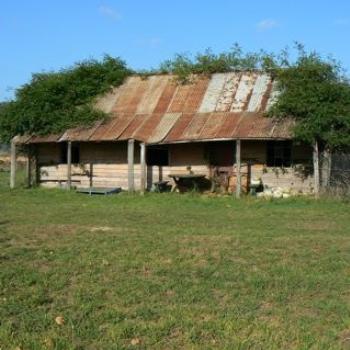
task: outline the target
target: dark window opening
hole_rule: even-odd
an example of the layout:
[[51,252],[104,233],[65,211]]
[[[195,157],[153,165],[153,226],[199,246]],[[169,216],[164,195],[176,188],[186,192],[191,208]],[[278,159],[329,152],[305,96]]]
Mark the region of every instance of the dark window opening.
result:
[[146,157],[147,165],[154,166],[168,166],[169,164],[169,153],[168,149],[164,148],[150,148],[148,149],[147,150],[147,155]]
[[267,144],[267,166],[270,167],[290,167],[292,162],[292,143],[289,141],[269,141]]
[[[72,164],[76,164],[80,163],[80,147],[78,143],[72,143],[71,152],[71,154]],[[63,164],[67,164],[67,153],[68,145],[67,143],[63,143],[61,144],[60,155],[60,163]]]
[[206,144],[205,156],[211,166],[220,166],[224,167],[233,165],[235,161],[234,157],[235,153],[235,146],[233,142],[223,142],[217,143],[214,142]]

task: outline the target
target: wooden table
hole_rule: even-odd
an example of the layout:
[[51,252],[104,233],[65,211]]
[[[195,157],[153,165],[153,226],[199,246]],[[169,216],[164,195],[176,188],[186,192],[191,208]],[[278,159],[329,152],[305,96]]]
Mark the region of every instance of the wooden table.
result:
[[185,188],[189,188],[195,191],[198,191],[200,182],[205,178],[205,175],[201,174],[169,174],[168,176],[174,180],[175,186],[174,185],[171,191],[172,192],[173,192],[177,189]]

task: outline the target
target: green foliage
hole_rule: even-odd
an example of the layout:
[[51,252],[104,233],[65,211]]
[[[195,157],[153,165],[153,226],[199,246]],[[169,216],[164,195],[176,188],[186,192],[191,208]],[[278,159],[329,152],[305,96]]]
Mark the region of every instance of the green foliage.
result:
[[0,138],[7,142],[14,135],[27,133],[32,134],[43,134],[56,133],[71,127],[83,125],[90,125],[98,119],[107,118],[106,114],[93,109],[93,101],[95,97],[107,91],[113,86],[117,86],[123,83],[125,77],[131,74],[125,63],[118,58],[113,58],[106,55],[102,61],[92,60],[80,62],[69,68],[55,72],[33,74],[31,81],[17,90],[15,100],[7,103],[0,104]]
[[257,53],[244,53],[241,47],[237,43],[229,51],[218,54],[213,53],[212,49],[208,49],[203,53],[198,53],[194,57],[187,54],[178,54],[172,59],[162,63],[159,70],[164,73],[171,73],[176,75],[180,81],[185,82],[189,81],[192,74],[209,74],[227,72],[238,70],[253,70],[263,66],[265,60],[268,61],[267,58],[271,56],[263,52]]
[[331,59],[323,59],[318,53],[306,53],[302,46],[298,46],[298,54],[297,59],[292,62],[286,60],[284,65],[275,67],[273,71],[279,83],[279,89],[281,93],[276,103],[269,112],[270,115],[281,118],[294,118],[297,122],[294,130],[296,138],[309,143],[313,143],[317,140],[322,145],[329,148],[341,148],[350,145],[350,86],[348,81],[344,77],[340,64]]

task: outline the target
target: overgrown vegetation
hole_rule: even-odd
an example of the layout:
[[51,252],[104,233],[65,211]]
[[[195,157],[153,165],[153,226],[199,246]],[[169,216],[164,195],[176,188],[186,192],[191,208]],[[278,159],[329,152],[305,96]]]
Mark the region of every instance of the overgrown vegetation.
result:
[[93,108],[93,101],[95,97],[109,90],[113,86],[117,86],[123,83],[125,77],[132,73],[121,59],[105,56],[102,61],[94,60],[89,60],[78,63],[72,67],[56,72],[41,73],[33,74],[31,81],[18,89],[14,100],[0,105],[0,139],[6,141],[18,134],[43,134],[56,133],[71,127],[89,125],[98,119],[102,119],[108,116]]
[[278,89],[281,93],[270,111],[270,116],[281,118],[294,118],[297,122],[294,130],[296,139],[312,144],[318,142],[322,148],[333,149],[341,149],[350,146],[350,85],[348,80],[344,75],[343,69],[339,63],[331,59],[324,59],[316,52],[308,53],[299,45],[298,55],[295,61],[285,60],[284,66],[276,65],[272,71],[278,82]]

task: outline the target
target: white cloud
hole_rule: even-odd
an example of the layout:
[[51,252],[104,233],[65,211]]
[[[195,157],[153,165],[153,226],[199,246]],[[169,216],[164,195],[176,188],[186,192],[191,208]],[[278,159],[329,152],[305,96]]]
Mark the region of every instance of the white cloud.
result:
[[257,29],[260,31],[264,31],[269,30],[275,28],[279,26],[279,24],[276,20],[272,19],[264,19],[257,23]]
[[100,14],[104,16],[105,17],[112,19],[113,21],[117,21],[121,19],[121,14],[117,11],[111,7],[106,5],[101,5],[98,9]]
[[336,19],[334,22],[335,25],[343,26],[347,26],[350,25],[350,19],[348,18],[338,18],[340,19]]

